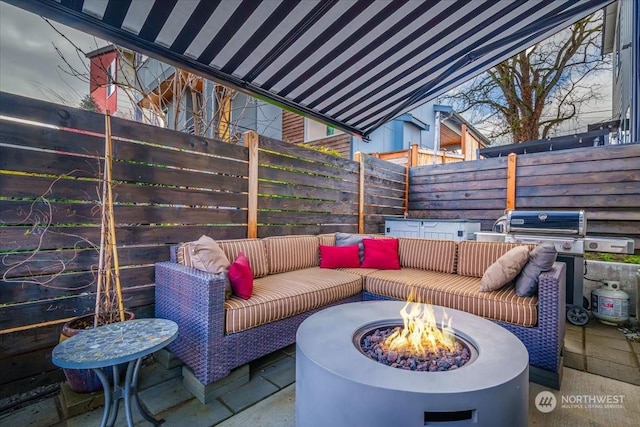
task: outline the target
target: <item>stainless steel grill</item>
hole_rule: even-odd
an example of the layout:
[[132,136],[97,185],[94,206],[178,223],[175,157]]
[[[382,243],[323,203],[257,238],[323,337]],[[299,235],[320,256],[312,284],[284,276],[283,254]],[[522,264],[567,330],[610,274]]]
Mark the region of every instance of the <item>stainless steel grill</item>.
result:
[[583,211],[555,211],[551,212],[533,211],[514,211],[507,213],[507,232],[540,233],[559,235],[568,235],[584,237],[586,234],[586,219]]
[[567,275],[567,289],[566,293],[567,303],[567,319],[572,323],[578,325],[585,325],[589,319],[587,310],[589,302],[583,295],[583,280],[585,271],[584,252],[589,251],[620,253],[634,253],[634,241],[626,238],[587,236],[587,222],[584,210],[574,211],[519,211],[515,210],[509,212],[506,216],[498,219],[494,225],[494,231],[504,231],[504,241],[512,243],[539,244],[545,242],[553,243],[558,253],[557,261],[566,263]]
[[586,221],[584,211],[510,211],[506,217],[505,230],[505,242],[515,243],[538,244],[546,242],[553,243],[558,253],[557,261],[566,263],[566,288],[567,318],[572,324],[583,325],[588,322],[589,316],[586,310],[588,303],[583,294],[584,258],[584,237],[586,233]]
[[557,253],[583,257],[584,252],[584,237],[586,233],[586,220],[584,211],[511,211],[507,214],[505,227],[506,233],[505,241],[510,242],[538,244],[544,242],[554,243]]

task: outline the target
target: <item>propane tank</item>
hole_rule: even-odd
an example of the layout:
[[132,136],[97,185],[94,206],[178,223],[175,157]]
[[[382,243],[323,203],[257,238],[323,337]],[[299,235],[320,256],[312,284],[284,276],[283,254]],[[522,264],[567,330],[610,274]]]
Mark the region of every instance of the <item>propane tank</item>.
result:
[[628,294],[620,289],[620,281],[604,281],[601,287],[591,292],[591,302],[592,312],[599,321],[605,324],[612,325],[617,325],[623,323],[629,319],[628,308],[630,299]]

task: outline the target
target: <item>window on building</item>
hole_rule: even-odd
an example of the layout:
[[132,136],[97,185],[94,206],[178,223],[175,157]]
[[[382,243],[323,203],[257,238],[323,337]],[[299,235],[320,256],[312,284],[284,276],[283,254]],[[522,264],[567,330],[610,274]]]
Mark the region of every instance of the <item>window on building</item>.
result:
[[110,97],[114,92],[115,94],[116,86],[116,71],[117,73],[116,66],[116,59],[114,59],[109,66],[107,70],[107,97]]
[[305,133],[304,138],[305,142],[315,140],[342,133],[342,132],[330,126],[305,118]]
[[623,119],[621,124],[620,135],[620,142],[623,144],[631,143],[631,134],[630,130],[631,114],[631,108],[627,106],[626,112]]

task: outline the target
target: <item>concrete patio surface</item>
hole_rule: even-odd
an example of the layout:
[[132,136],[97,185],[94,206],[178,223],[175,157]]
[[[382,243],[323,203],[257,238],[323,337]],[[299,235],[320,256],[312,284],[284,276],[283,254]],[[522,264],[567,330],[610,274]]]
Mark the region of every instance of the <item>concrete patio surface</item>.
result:
[[563,353],[564,359],[564,366],[594,374],[618,380],[640,386],[640,342],[635,342],[628,340],[618,327],[603,324],[593,318],[584,328],[569,324],[566,327]]
[[[529,387],[529,426],[633,426],[640,420],[640,343],[628,341],[619,329],[593,320],[585,327],[567,325],[564,356],[565,366],[561,390],[555,390],[533,383]],[[206,404],[202,404],[183,386],[182,371],[179,361],[167,359],[165,354],[158,354],[142,368],[139,387],[142,403],[154,416],[167,420],[163,426],[284,427],[295,425],[295,346],[290,346],[249,364],[249,382],[225,393]],[[0,416],[0,426],[74,427],[99,425],[102,414],[102,394],[84,395],[75,394],[63,383],[60,392]],[[539,392],[552,392],[557,406],[547,414],[537,409],[535,400]],[[133,414],[136,426],[149,426],[134,408]],[[115,426],[126,426],[122,412]]]

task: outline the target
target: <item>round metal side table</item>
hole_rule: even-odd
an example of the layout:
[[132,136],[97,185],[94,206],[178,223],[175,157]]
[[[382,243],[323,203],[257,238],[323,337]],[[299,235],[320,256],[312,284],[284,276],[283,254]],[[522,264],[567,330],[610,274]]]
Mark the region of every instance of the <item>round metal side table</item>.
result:
[[[169,319],[152,319],[139,319],[105,325],[84,331],[62,342],[55,347],[52,354],[52,362],[61,368],[76,369],[94,369],[103,386],[105,405],[101,426],[113,426],[116,420],[120,398],[124,400],[124,408],[128,427],[134,426],[131,408],[132,399],[143,417],[155,426],[159,426],[165,420],[156,420],[142,407],[137,391],[137,381],[142,358],[166,346],[178,336],[178,325]],[[118,364],[128,363],[124,386],[120,386],[118,371]],[[113,366],[114,385],[112,390],[106,375],[101,369]]]

